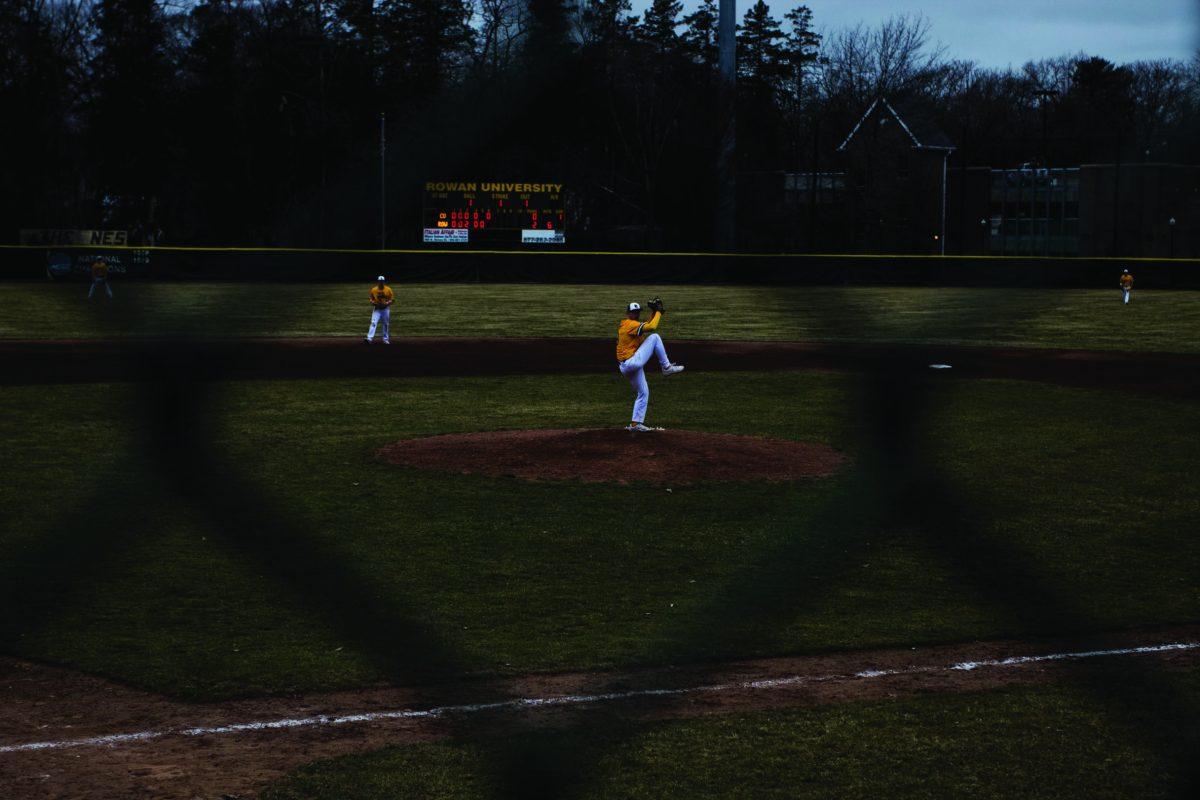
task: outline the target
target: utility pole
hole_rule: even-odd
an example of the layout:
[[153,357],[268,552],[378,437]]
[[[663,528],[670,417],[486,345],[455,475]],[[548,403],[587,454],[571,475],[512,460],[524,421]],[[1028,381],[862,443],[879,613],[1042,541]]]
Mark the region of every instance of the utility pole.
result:
[[1121,132],[1118,126],[1115,136],[1113,193],[1114,191],[1113,204],[1112,239],[1112,251],[1110,255],[1115,256],[1120,256],[1120,238],[1119,234],[1120,218],[1120,191],[1121,147]]
[[318,223],[318,247],[324,247],[327,175],[326,128],[325,42],[325,24],[322,0],[317,0],[315,7],[317,31],[318,89],[319,94],[318,111],[318,139],[320,166],[320,185]]
[[715,244],[720,252],[733,252],[737,247],[736,227],[736,0],[719,0],[718,50],[718,125],[721,132],[717,166],[717,211]]
[[[1044,177],[1045,195],[1045,228],[1042,238],[1042,255],[1050,255],[1050,200],[1051,194],[1050,187],[1051,183],[1048,153],[1048,138],[1047,134],[1048,112],[1048,104],[1051,99],[1056,96],[1055,92],[1042,87],[1033,92],[1038,99],[1041,121],[1041,165]],[[1037,179],[1035,175],[1035,185]]]
[[939,238],[939,256],[945,256],[946,221],[947,207],[947,184],[948,160],[951,150],[947,149],[943,151],[942,189],[941,192],[941,218]]
[[386,249],[386,112],[381,111],[380,116],[380,250]]
[[818,197],[817,197],[819,168],[820,116],[812,115],[812,150],[810,168],[808,238],[808,249],[810,253],[815,252],[816,248],[817,207]]

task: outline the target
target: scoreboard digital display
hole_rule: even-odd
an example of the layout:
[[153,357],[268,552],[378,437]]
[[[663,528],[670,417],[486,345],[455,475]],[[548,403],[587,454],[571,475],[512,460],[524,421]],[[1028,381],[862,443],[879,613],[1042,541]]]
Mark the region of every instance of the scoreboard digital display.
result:
[[482,241],[496,243],[544,242],[563,243],[566,216],[562,183],[542,182],[465,181],[425,182],[423,209],[423,225],[426,242],[459,242]]

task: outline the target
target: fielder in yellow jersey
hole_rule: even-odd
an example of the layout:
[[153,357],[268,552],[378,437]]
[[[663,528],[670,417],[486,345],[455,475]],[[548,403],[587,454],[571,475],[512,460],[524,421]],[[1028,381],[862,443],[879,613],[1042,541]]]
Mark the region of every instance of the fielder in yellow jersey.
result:
[[1134,280],[1128,269],[1125,269],[1120,279],[1120,283],[1123,293],[1123,300],[1124,304],[1129,304],[1131,297],[1131,292]]
[[619,370],[630,382],[636,392],[631,423],[626,428],[632,431],[647,431],[652,430],[644,424],[648,403],[649,391],[643,368],[652,355],[657,357],[664,377],[684,371],[683,365],[673,364],[669,361],[660,335],[655,332],[663,318],[664,310],[661,299],[656,298],[647,303],[654,313],[648,322],[640,322],[641,306],[635,302],[628,305],[626,318],[619,323],[616,351]]
[[92,298],[98,286],[102,286],[107,296],[110,300],[114,297],[108,280],[109,274],[109,270],[107,260],[102,257],[97,257],[93,262],[91,266],[91,274],[92,282],[88,294],[88,300]]
[[377,328],[379,328],[384,345],[390,345],[389,331],[390,321],[390,307],[394,301],[393,290],[385,284],[385,276],[381,275],[377,279],[377,285],[370,289],[369,296],[373,309],[371,321],[365,340],[369,345],[373,341]]

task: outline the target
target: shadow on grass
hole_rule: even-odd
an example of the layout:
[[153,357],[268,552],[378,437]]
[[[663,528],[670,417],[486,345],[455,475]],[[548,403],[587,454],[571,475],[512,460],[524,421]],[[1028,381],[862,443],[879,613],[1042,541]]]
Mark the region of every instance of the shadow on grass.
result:
[[[983,530],[953,480],[941,471],[931,423],[937,374],[915,373],[906,366],[881,360],[866,372],[855,400],[866,434],[854,478],[845,491],[834,492],[824,507],[809,517],[809,528],[822,535],[796,536],[765,553],[685,624],[681,653],[702,652],[705,641],[734,635],[747,620],[784,625],[825,601],[822,585],[806,579],[811,574],[831,575],[863,561],[870,537],[885,529],[904,530],[923,539],[963,585],[1006,612],[1016,629],[1029,636],[1095,632],[1099,626],[1072,596],[1042,579],[1029,554]],[[1178,796],[1195,796],[1200,790],[1200,755],[1170,738],[1153,720],[1171,718],[1191,703],[1161,672],[1133,660],[1068,665],[1073,684],[1093,698],[1130,737],[1152,746],[1163,763],[1173,765],[1182,779]],[[615,748],[641,730],[613,709],[592,709],[570,732],[603,731],[602,746],[579,751],[563,744],[573,738],[516,738],[501,743],[492,751],[490,773],[505,782],[504,797],[562,798],[579,795],[590,780],[589,769],[608,748]]]
[[[783,625],[825,601],[823,584],[806,579],[809,574],[834,574],[861,561],[870,537],[885,529],[902,529],[922,538],[967,588],[1006,611],[1017,629],[1029,635],[1095,630],[1095,624],[1070,595],[1043,580],[1029,555],[981,529],[953,480],[942,473],[930,426],[936,375],[918,374],[892,363],[879,362],[857,386],[858,418],[865,432],[854,477],[807,518],[815,536],[794,536],[762,555],[682,625],[680,653],[697,653],[713,637],[731,637],[751,617],[759,625]],[[221,545],[259,572],[286,587],[342,639],[364,653],[395,683],[429,682],[461,676],[465,659],[396,595],[383,599],[369,589],[372,580],[309,532],[307,522],[258,486],[253,476],[214,447],[216,395],[227,364],[197,341],[175,340],[144,349],[138,364],[143,435],[135,446],[164,495],[188,506]],[[94,520],[87,501],[66,512],[14,559],[1,598],[25,613],[6,616],[0,631],[6,640],[44,628],[59,612],[84,599],[87,582],[142,535],[136,497],[129,492],[108,500],[117,515],[104,525],[114,536],[91,536]],[[568,798],[585,788],[602,753],[635,735],[639,727],[612,708],[597,708],[571,717],[562,737],[511,736],[491,753],[489,772],[499,796],[527,798]],[[1145,721],[1186,706],[1183,698],[1153,670],[1130,661],[1076,667],[1074,681],[1101,703],[1118,722],[1129,721],[1131,734],[1154,746],[1164,762],[1176,764],[1196,789],[1196,762]],[[116,312],[122,325],[137,325],[137,310]],[[578,748],[579,734],[595,734],[596,747]],[[458,735],[472,735],[469,722],[452,722]]]

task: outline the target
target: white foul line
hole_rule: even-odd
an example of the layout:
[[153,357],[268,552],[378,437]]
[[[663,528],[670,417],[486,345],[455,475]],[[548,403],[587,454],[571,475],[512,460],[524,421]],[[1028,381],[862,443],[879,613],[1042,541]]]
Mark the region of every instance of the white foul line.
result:
[[895,669],[865,670],[854,673],[817,676],[794,675],[789,677],[687,687],[631,690],[605,693],[522,698],[488,703],[439,706],[424,710],[398,710],[339,715],[322,715],[240,723],[220,726],[157,730],[61,740],[0,745],[0,754],[84,747],[107,746],[152,740],[172,736],[202,736],[322,726],[333,726],[391,720],[435,718],[447,715],[589,704],[639,698],[768,689],[811,683],[863,680],[894,676],[1009,667],[1035,663],[1200,649],[1200,642],[1184,642],[1135,647],[1037,655],[962,662],[939,666],[913,666]]

